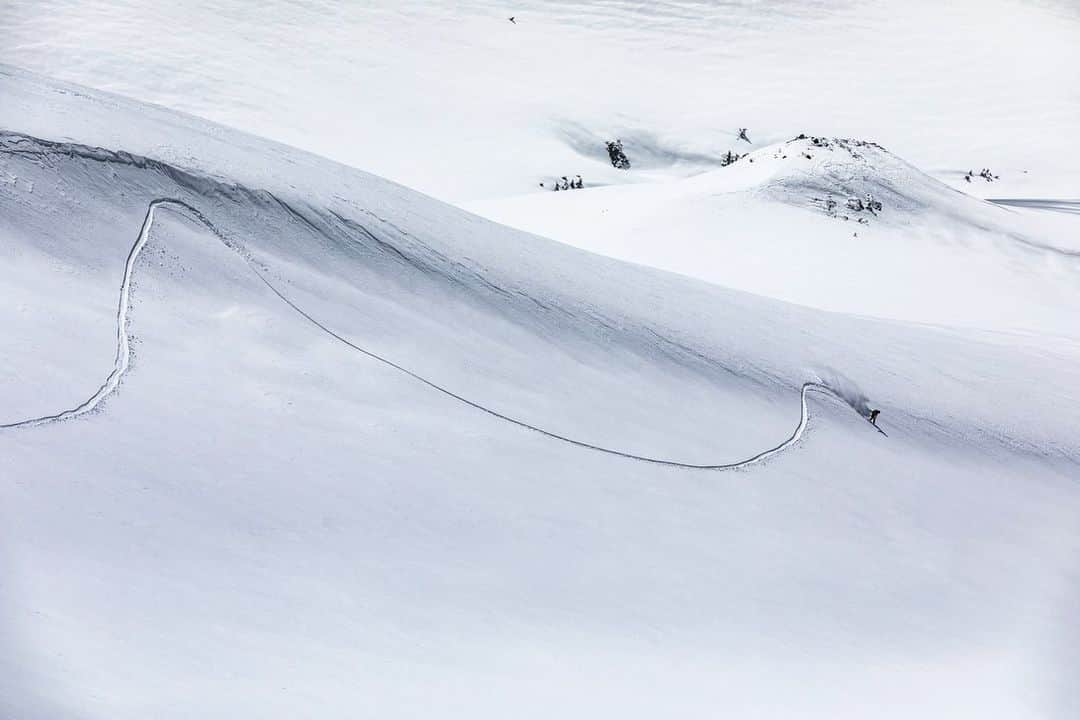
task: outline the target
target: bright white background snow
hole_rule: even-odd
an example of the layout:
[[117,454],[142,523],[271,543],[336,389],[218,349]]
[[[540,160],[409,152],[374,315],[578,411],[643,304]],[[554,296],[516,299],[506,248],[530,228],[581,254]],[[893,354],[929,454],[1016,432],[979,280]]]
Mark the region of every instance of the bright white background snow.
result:
[[802,132],[874,139],[925,170],[959,180],[959,171],[990,165],[1026,194],[1046,196],[1070,178],[1074,189],[1080,160],[1080,41],[1080,6],[1070,0],[858,1],[834,0],[755,2],[420,2],[379,0],[361,3],[218,0],[99,2],[63,0],[6,0],[0,18],[0,52],[9,63],[173,107],[323,154],[445,199],[468,200],[526,192],[543,177],[582,173],[588,181],[600,179],[606,159],[582,158],[574,141],[621,135],[656,149],[659,173],[691,170],[697,153],[717,155],[733,146],[736,127],[749,127],[756,142],[773,142]]
[[[586,452],[493,420],[343,346],[290,310],[208,231],[164,212],[136,269],[132,314],[135,359],[119,390],[91,417],[0,434],[0,717],[26,719],[401,717],[1075,718],[1080,709],[1074,670],[1080,663],[1080,346],[1075,325],[1077,216],[994,207],[956,193],[921,172],[987,195],[1076,198],[1078,14],[1070,3],[647,3],[344,6],[328,3],[8,3],[0,11],[0,61],[171,106],[287,142],[585,248],[698,277],[694,279],[611,260],[488,222],[360,171],[194,118],[0,66],[0,129],[147,155],[193,171],[199,180],[40,148],[19,155],[8,137],[0,149],[0,424],[78,404],[102,381],[114,358],[117,285],[149,200],[179,196],[205,210],[298,303],[337,332],[478,401],[556,431],[615,447],[703,462],[743,458],[785,438],[797,420],[799,383],[819,377],[882,408],[888,440],[836,400],[814,401],[810,432],[797,448],[747,472],[687,473]],[[897,155],[874,155],[863,180],[913,202],[855,229],[803,205],[814,166],[778,161],[714,168],[739,126],[749,126],[757,148],[804,131],[875,138]],[[608,167],[595,143],[618,132],[648,161],[625,175]],[[623,187],[528,195],[542,178],[575,172]],[[965,187],[954,171],[991,165],[1002,183]],[[268,191],[319,222],[317,232],[260,191]],[[376,239],[334,225],[330,211],[370,229]]]

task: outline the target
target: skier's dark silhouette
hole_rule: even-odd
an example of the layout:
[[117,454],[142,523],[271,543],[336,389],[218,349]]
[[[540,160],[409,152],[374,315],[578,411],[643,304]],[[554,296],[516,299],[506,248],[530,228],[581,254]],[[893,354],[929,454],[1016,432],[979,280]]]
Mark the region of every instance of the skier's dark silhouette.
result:
[[508,18],[511,23],[516,24],[515,16],[512,16]]
[[743,140],[751,144],[751,142],[747,135],[748,129],[746,128],[740,128],[738,131],[738,139]]
[[880,413],[880,410],[876,409],[871,410],[869,419],[872,424],[876,426],[876,420]]

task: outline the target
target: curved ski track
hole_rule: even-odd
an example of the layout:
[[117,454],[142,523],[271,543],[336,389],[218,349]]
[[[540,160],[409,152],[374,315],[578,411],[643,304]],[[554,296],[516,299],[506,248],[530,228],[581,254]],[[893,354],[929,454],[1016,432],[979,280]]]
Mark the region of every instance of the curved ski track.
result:
[[799,441],[806,429],[809,417],[807,398],[809,392],[829,394],[848,404],[841,396],[823,383],[805,382],[800,388],[800,417],[796,428],[786,440],[749,458],[729,463],[713,464],[696,464],[645,456],[592,444],[553,432],[509,416],[458,394],[374,352],[357,345],[320,322],[283,294],[244,253],[226,239],[222,232],[198,209],[184,201],[170,198],[158,198],[149,203],[138,236],[128,255],[120,290],[117,313],[117,347],[114,367],[101,386],[86,400],[76,407],[53,414],[0,425],[0,430],[34,426],[70,419],[95,410],[105,398],[117,388],[130,363],[130,348],[127,330],[131,280],[137,258],[148,241],[157,209],[168,207],[188,214],[204,226],[229,248],[237,252],[253,272],[276,296],[312,325],[348,347],[407,375],[434,390],[500,420],[574,446],[636,461],[686,469],[715,470],[733,470],[755,464],[784,451]]

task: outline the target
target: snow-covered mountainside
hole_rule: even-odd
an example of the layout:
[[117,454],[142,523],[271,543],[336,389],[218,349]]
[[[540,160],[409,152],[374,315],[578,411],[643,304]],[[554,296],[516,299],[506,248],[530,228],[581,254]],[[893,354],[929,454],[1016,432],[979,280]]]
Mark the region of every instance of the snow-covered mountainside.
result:
[[572,192],[541,192],[472,204],[471,209],[496,220],[591,250],[756,293],[829,310],[1022,334],[1031,342],[1080,339],[1075,309],[1080,306],[1080,235],[1073,219],[1052,224],[1012,208],[981,201],[937,181],[877,144],[865,141],[802,136],[750,152],[730,165],[682,180],[595,188]]
[[[0,494],[0,715],[19,719],[708,716],[1068,718],[1079,707],[1072,670],[1079,663],[1077,559],[1080,548],[1080,352],[1068,337],[1051,347],[995,332],[932,327],[812,309],[601,256],[490,222],[364,172],[184,115],[0,67],[0,327]],[[793,185],[759,199],[846,231],[853,225],[800,202],[817,186]],[[781,448],[765,460],[730,472],[672,467],[602,452],[582,444],[692,464],[722,465]],[[703,189],[744,168],[741,162],[693,181]],[[860,414],[879,407],[884,436]],[[891,228],[891,204],[867,228]],[[832,389],[801,396],[806,381]]]

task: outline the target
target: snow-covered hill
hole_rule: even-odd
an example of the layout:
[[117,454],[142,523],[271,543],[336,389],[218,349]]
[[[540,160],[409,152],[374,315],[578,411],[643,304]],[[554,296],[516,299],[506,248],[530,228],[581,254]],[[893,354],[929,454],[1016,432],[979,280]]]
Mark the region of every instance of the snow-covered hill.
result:
[[[492,223],[366,173],[197,119],[6,68],[0,70],[0,325],[6,330],[0,368],[1,425],[74,408],[100,388],[116,365],[118,309],[133,339],[131,366],[96,411],[65,421],[0,430],[0,709],[16,718],[415,717],[735,715],[741,717],[1070,717],[1077,706],[1076,556],[1080,548],[1080,373],[1075,342],[1040,348],[997,333],[926,327],[815,310],[600,256]],[[606,454],[522,428],[507,416],[580,442],[694,463],[737,461],[784,442],[800,422],[800,385],[823,381],[839,394],[811,396],[809,429],[798,444],[762,463],[735,472],[689,471]],[[858,415],[867,402],[882,409],[883,437]],[[130,277],[130,306],[119,294]]]
[[873,142],[804,136],[756,150],[730,165],[682,180],[593,188],[571,192],[542,192],[472,204],[471,209],[499,221],[590,250],[776,298],[835,311],[1020,334],[1026,342],[1057,342],[1058,338],[1080,339],[1074,308],[1080,307],[1080,236],[1072,219],[1055,223],[971,197],[936,180]]

